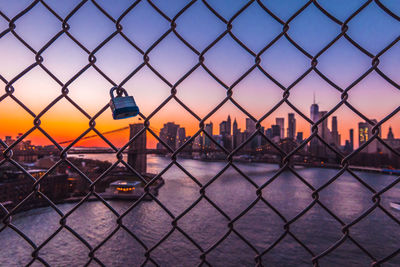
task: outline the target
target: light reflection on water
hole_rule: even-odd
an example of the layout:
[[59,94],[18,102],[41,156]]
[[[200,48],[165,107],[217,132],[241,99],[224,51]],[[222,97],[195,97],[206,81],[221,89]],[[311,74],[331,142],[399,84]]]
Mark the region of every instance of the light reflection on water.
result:
[[[367,190],[349,174],[345,174],[332,184],[320,192],[319,199],[327,208],[335,213],[343,222],[348,223],[355,219],[372,205],[372,193]],[[399,248],[399,226],[378,210],[351,228],[350,234],[378,259],[388,255]],[[236,217],[257,198],[254,186],[240,175],[231,167],[206,189],[207,196],[231,218]],[[316,205],[290,227],[291,232],[317,254],[324,250],[342,237],[341,225],[322,208]],[[258,202],[248,213],[234,223],[234,228],[261,251],[274,242],[283,232],[284,222],[264,202]],[[206,250],[223,236],[228,230],[228,220],[204,199],[187,214],[179,220],[178,225]],[[263,197],[289,220],[298,214],[312,202],[311,190],[293,174],[285,172],[263,190]],[[83,205],[67,219],[67,225],[71,227],[94,247],[98,244],[117,227],[115,215],[100,202],[91,202]],[[171,230],[171,218],[155,201],[141,203],[123,219],[123,223],[149,247],[153,246],[160,239]],[[176,217],[200,197],[199,187],[177,167],[173,166],[163,176],[166,182],[159,192],[158,198]],[[125,230],[121,229],[94,254],[107,266],[138,266],[144,259],[144,249]],[[40,256],[53,266],[80,266],[86,263],[89,250],[69,232],[64,229],[40,251]],[[169,238],[150,254],[162,266],[193,266],[199,263],[200,251],[178,231],[174,231]],[[12,221],[38,245],[59,227],[59,216],[50,208],[42,208],[17,214]],[[233,233],[206,257],[213,266],[253,266],[255,253]],[[264,265],[271,266],[311,266],[311,256],[288,234],[282,242],[263,257]],[[0,239],[4,245],[0,246],[1,266],[23,266],[30,260],[31,247],[8,228],[0,234]],[[371,261],[351,241],[346,241],[340,248],[321,260],[321,266],[368,266]],[[204,185],[225,166],[226,162],[208,162],[180,159],[179,163]],[[277,166],[269,164],[253,163],[236,163],[256,184],[261,185],[271,178]],[[338,170],[326,169],[299,169],[298,171],[312,186],[319,187],[335,175]],[[358,173],[361,178],[378,191],[397,177],[367,173]],[[383,195],[381,204],[400,219],[399,214],[389,208],[389,202],[399,200],[400,196],[400,187],[397,186]],[[156,173],[169,164],[168,158],[148,156],[148,171]],[[130,203],[115,201],[109,202],[120,214],[129,207]],[[70,210],[75,204],[58,205],[63,212]],[[400,266],[399,256],[385,266]],[[115,160],[109,155],[92,155],[96,158]]]

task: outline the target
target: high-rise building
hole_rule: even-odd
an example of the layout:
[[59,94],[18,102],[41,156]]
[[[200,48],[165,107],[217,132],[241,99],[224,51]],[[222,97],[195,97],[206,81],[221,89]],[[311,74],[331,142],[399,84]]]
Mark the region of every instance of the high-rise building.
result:
[[[328,121],[329,120],[325,119],[318,125],[318,132],[319,134],[325,141],[329,143],[331,142],[330,133],[328,126]],[[320,119],[327,114],[327,111],[320,111],[319,114],[318,120]]]
[[195,150],[200,150],[202,148],[203,144],[203,135],[202,137],[199,133],[199,135],[195,137],[192,148]]
[[369,140],[370,132],[370,127],[368,123],[366,122],[359,122],[358,127],[358,132],[359,146],[363,145],[365,143]]
[[393,140],[394,138],[395,140],[394,135],[392,131],[392,128],[390,125],[387,137],[388,140]]
[[272,140],[275,142],[279,142],[281,138],[280,139],[281,133],[280,125],[271,125],[272,133]]
[[[266,145],[267,142],[263,136],[259,135],[257,135],[258,141],[258,147]],[[260,131],[263,133],[265,132],[265,128],[264,127],[260,127]]]
[[[176,141],[177,133],[179,126],[173,122],[169,122],[163,125],[165,126],[160,130],[160,134],[159,136],[162,141],[168,145],[171,149],[175,150],[176,148]],[[157,148],[160,149],[165,149],[164,145],[160,143],[158,143]]]
[[[211,121],[210,123],[205,125],[205,132],[210,136],[214,135],[213,134],[213,124]],[[210,148],[212,144],[212,143],[209,137],[205,135],[204,134],[203,143],[204,148]]]
[[228,117],[226,121],[222,121],[219,126],[220,128],[220,132],[218,133],[222,136],[226,136],[224,135],[230,136],[231,134],[231,119],[229,114]]
[[[400,139],[398,138],[396,139],[392,130],[392,127],[390,126],[388,131],[387,138],[388,139],[384,139],[384,143],[385,142],[392,148],[396,150],[399,150],[400,148]],[[382,146],[382,152],[389,155],[392,158],[396,158],[398,157],[394,153],[384,146]]]
[[272,139],[272,128],[268,128],[267,130],[266,128],[265,134],[267,138]]
[[[315,93],[313,103],[310,108],[310,118],[314,123],[318,121],[319,117],[319,107],[315,99]],[[320,144],[320,143],[316,137],[315,137],[311,140],[310,145],[310,149],[311,153],[316,154],[320,153],[318,148]],[[310,133],[312,134],[312,127],[311,125]]]
[[227,135],[231,135],[231,119],[229,114],[226,122],[226,131]]
[[316,105],[315,96],[314,94],[314,101],[312,105],[311,104],[310,113],[310,117],[313,122],[316,122],[319,118],[319,107],[317,103]]
[[337,116],[333,116],[332,119],[332,132],[338,132],[338,127]]
[[186,140],[186,133],[185,128],[182,127],[178,129],[177,134],[176,142],[176,147],[178,148],[184,144]]
[[352,152],[354,149],[354,129],[350,129],[349,132],[350,140],[349,145],[351,149]]
[[299,143],[303,142],[303,132],[297,132],[296,141]]
[[14,140],[13,140],[11,136],[5,136],[5,138],[4,142],[9,146],[16,141]]
[[344,152],[349,153],[350,153],[354,150],[353,149],[350,144],[350,141],[348,140],[345,141]]
[[238,123],[237,125],[236,117],[233,123],[233,135],[237,134],[239,130],[238,127]]
[[[146,132],[143,132],[143,133],[136,137],[136,139],[129,145],[128,160],[128,164],[132,167],[139,173],[141,174],[146,173],[147,165],[147,156],[145,152],[146,148]],[[139,123],[135,124],[130,124],[130,139],[137,135],[137,133],[141,131],[144,127],[144,123]]]
[[238,125],[236,119],[236,117],[233,123],[232,132],[233,132],[232,139],[232,144],[233,148],[235,148],[241,143],[240,140],[240,129],[238,129]]
[[245,128],[246,133],[252,134],[253,133],[256,131],[256,124],[252,119],[248,118],[246,118],[246,130]]
[[[372,131],[373,126],[366,122],[361,122],[358,124],[359,130],[359,134],[358,132],[359,140],[359,146],[360,146],[366,143],[373,136]],[[371,153],[376,153],[381,151],[381,146],[379,142],[375,139],[369,144],[365,150],[363,150],[364,152]],[[375,125],[377,122],[374,118],[373,120],[371,120]],[[379,137],[381,134],[381,130],[379,127]]]
[[332,118],[331,136],[331,144],[336,145],[334,146],[339,147],[340,145],[340,136],[338,130],[338,123],[337,118],[338,117],[334,116]]
[[283,139],[284,137],[284,118],[276,118],[276,126],[277,124],[280,128],[280,139]]
[[294,140],[296,133],[296,123],[295,114],[293,113],[289,113],[288,116],[288,122],[287,137]]
[[227,123],[226,121],[222,121],[219,125],[219,134],[221,135],[225,135],[227,131]]

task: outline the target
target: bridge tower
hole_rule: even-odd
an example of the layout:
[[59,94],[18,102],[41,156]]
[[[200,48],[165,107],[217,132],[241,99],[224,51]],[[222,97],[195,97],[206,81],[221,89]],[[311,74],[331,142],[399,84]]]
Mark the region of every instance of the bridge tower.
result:
[[[130,145],[128,149],[129,149],[128,156],[128,164],[134,168],[138,173],[142,174],[146,173],[147,168],[146,147],[146,132],[144,132],[138,136]],[[130,139],[133,137],[140,131],[144,128],[144,124],[142,123],[137,123],[133,124],[130,124]]]

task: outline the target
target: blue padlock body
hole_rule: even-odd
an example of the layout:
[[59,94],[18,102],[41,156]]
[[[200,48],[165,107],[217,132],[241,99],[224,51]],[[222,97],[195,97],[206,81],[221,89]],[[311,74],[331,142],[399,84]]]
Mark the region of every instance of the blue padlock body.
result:
[[111,99],[110,104],[111,109],[113,114],[112,114],[114,119],[116,120],[118,119],[122,119],[137,116],[139,113],[139,109],[135,102],[133,97],[131,96],[122,96],[120,97],[116,97]]

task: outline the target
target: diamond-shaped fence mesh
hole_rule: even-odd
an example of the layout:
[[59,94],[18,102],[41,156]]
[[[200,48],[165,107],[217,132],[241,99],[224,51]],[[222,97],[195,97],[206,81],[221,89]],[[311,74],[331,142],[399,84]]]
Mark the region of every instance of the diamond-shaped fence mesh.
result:
[[[378,258],[368,246],[352,235],[352,228],[367,218],[371,213],[378,211],[396,225],[400,225],[400,220],[381,204],[381,195],[395,187],[400,180],[400,176],[377,191],[350,168],[350,161],[372,142],[378,142],[396,156],[400,156],[400,152],[381,139],[380,127],[400,111],[400,105],[378,122],[366,116],[348,101],[351,90],[372,73],[379,76],[395,88],[400,89],[400,85],[379,68],[380,58],[400,40],[398,36],[377,53],[371,53],[348,34],[351,22],[372,4],[387,16],[399,22],[400,17],[379,0],[364,1],[356,10],[344,19],[339,19],[329,12],[317,1],[309,1],[286,19],[280,18],[262,1],[248,1],[228,20],[206,0],[187,1],[181,10],[173,17],[169,16],[153,0],[146,1],[169,27],[145,51],[123,32],[131,25],[124,25],[124,17],[135,12],[141,0],[135,1],[117,17],[112,15],[97,1],[80,1],[66,16],[61,15],[44,0],[37,0],[30,3],[14,17],[9,17],[0,10],[0,17],[9,24],[0,34],[0,39],[13,36],[29,51],[34,55],[35,61],[9,80],[0,74],[0,79],[5,85],[5,92],[0,97],[0,102],[11,101],[30,114],[33,125],[12,144],[1,141],[2,153],[1,165],[11,164],[32,182],[31,192],[20,192],[24,196],[12,209],[0,204],[3,216],[0,232],[11,231],[26,241],[31,254],[31,260],[28,264],[50,264],[43,255],[43,249],[51,245],[53,241],[68,232],[88,251],[85,257],[86,265],[106,265],[100,257],[102,249],[109,241],[122,233],[132,239],[137,244],[142,256],[137,262],[124,265],[164,265],[159,262],[159,247],[171,241],[177,233],[183,236],[187,245],[193,247],[192,253],[200,265],[212,265],[210,257],[228,238],[236,238],[244,247],[243,253],[250,253],[256,266],[265,265],[264,259],[290,237],[308,257],[308,264],[318,266],[324,258],[349,243],[356,246],[359,253],[366,257],[368,262],[375,267],[390,261],[400,254],[400,245],[388,254]],[[117,87],[121,96],[122,89],[139,71],[146,67],[171,89],[169,96],[147,116],[140,113],[144,126],[121,149],[107,139],[106,135],[96,128],[96,121],[109,107],[108,103],[95,114],[91,115],[71,97],[69,87],[88,71],[95,71],[109,83],[109,87]],[[321,137],[319,126],[340,108],[345,106],[368,123],[372,129],[372,135],[369,140],[350,153],[344,154]],[[332,47],[343,39],[371,60],[368,69],[346,87],[339,86],[318,68],[318,59]],[[315,74],[341,94],[341,100],[315,123],[288,99],[294,87],[311,74]],[[358,190],[367,190],[371,197],[369,208],[345,223],[322,199],[323,190],[333,185],[345,172],[356,180],[359,186]],[[233,105],[247,116],[256,125],[255,130],[244,142],[233,149],[228,149],[219,143],[206,129],[206,122],[227,103]],[[340,33],[319,51],[313,55],[308,52],[289,35],[289,28],[295,23],[295,19],[312,6],[339,29]],[[234,88],[255,70],[260,71],[266,78],[282,90],[282,99],[258,119],[239,104]],[[226,91],[226,96],[206,116],[200,116],[176,95],[181,84],[201,68]],[[284,149],[273,141],[264,132],[261,125],[271,114],[286,104],[311,126],[310,136],[289,150]],[[262,55],[283,38],[308,59],[310,66],[288,86],[284,86],[262,66]],[[312,185],[291,163],[292,158],[300,153],[314,140],[318,140],[340,163],[340,167],[331,178],[317,187]],[[210,50],[226,36],[231,37],[247,55],[253,58],[253,64],[229,86],[205,61]],[[199,129],[192,137],[175,149],[159,137],[151,122],[172,100],[182,108],[198,123]],[[130,172],[138,177],[145,186],[141,196],[125,210],[117,210],[97,192],[96,188],[104,178],[113,173],[118,166],[123,166]],[[43,128],[40,120],[61,101],[67,101],[88,120],[87,129],[65,147],[59,143]],[[279,169],[261,184],[255,183],[233,159],[250,141],[260,136],[279,157]],[[233,170],[252,186],[255,199],[238,214],[228,215],[221,206],[209,196],[213,183],[229,170]],[[254,5],[280,25],[281,31],[257,53],[234,33],[234,24],[249,7]],[[203,182],[196,178],[187,167],[179,163],[178,157],[201,135],[209,139],[219,151],[224,154],[225,166],[207,181]],[[152,52],[169,36],[176,36],[197,58],[197,62],[192,66],[174,83],[162,75],[152,63]],[[114,163],[104,168],[102,174],[94,178],[83,172],[74,160],[68,157],[68,152],[92,131],[109,145],[116,157]],[[214,19],[224,26],[224,30],[201,50],[182,36],[177,28],[178,20],[197,2],[203,4]],[[153,135],[169,155],[167,165],[150,179],[139,172],[124,159],[123,154],[142,134]],[[14,156],[13,150],[34,131],[39,131],[57,148],[56,162],[45,172],[37,176],[28,171]],[[144,59],[119,83],[114,81],[96,63],[96,55],[115,38],[122,38]],[[191,204],[179,212],[162,202],[152,188],[170,168],[177,168],[193,182],[200,194]],[[322,250],[313,249],[293,229],[293,225],[311,212],[317,206],[340,225],[338,239],[330,243]],[[13,84],[36,69],[41,69],[56,83],[61,87],[61,92],[40,112],[34,112],[17,93]],[[285,212],[276,207],[264,192],[283,174],[288,172],[308,189],[312,201],[294,216],[287,216]],[[88,189],[87,193],[66,212],[51,200],[51,193],[41,189],[48,182],[46,178],[62,165],[77,173]],[[69,224],[69,219],[88,201],[95,198],[110,215],[115,226],[93,244]],[[151,244],[144,242],[126,222],[126,217],[135,213],[135,208],[147,199],[151,199],[169,220],[168,230]],[[114,25],[115,29],[93,48],[88,48],[74,36],[70,22],[87,3],[92,3],[100,13],[103,20]],[[57,44],[59,38],[67,38],[78,46],[87,56],[87,63],[65,82],[46,66],[46,51]],[[274,218],[282,223],[275,241],[261,245],[255,244],[236,227],[237,223],[258,205],[266,205],[274,214]],[[22,207],[28,205],[35,198],[39,198],[54,210],[59,224],[39,241],[28,234],[14,221],[14,217]],[[38,50],[18,33],[18,21],[38,6],[44,8],[61,26],[56,34]],[[204,202],[213,207],[216,214],[228,222],[218,236],[206,245],[182,226],[186,215]],[[126,248],[120,247],[115,250],[115,257]],[[1,249],[6,249],[7,240],[2,240]],[[88,213],[88,220],[97,215]],[[4,118],[10,114],[0,114]],[[216,173],[210,170],[210,176]],[[267,234],[260,231],[259,235]],[[206,225],[211,228],[216,226]]]

